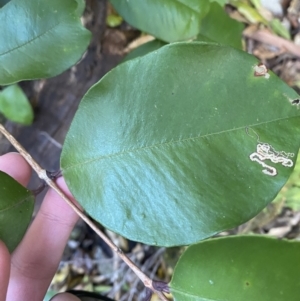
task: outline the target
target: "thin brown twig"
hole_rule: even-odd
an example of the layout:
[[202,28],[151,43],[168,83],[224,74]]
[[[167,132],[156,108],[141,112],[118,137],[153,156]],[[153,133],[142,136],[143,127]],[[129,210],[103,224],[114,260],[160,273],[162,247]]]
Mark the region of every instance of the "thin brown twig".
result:
[[243,35],[248,38],[253,39],[260,42],[275,46],[282,50],[289,52],[295,56],[300,58],[300,46],[297,45],[291,41],[285,39],[281,37],[277,36],[273,34],[269,31],[265,29],[263,29],[257,30],[257,29],[250,26],[244,30]]
[[141,269],[137,266],[124,254],[120,248],[119,248],[94,224],[92,220],[87,217],[84,212],[73,203],[62,191],[56,184],[53,180],[48,177],[46,170],[42,169],[40,166],[12,135],[6,130],[2,124],[0,124],[0,131],[17,150],[35,171],[39,177],[41,179],[45,181],[47,185],[57,192],[58,194],[81,218],[83,220],[95,231],[98,236],[102,238],[111,249],[121,258],[138,277],[142,281],[145,286],[149,288],[153,291],[157,293],[160,298],[165,301],[168,301],[168,298],[161,292],[155,290],[153,286],[152,281],[148,276],[143,273]]

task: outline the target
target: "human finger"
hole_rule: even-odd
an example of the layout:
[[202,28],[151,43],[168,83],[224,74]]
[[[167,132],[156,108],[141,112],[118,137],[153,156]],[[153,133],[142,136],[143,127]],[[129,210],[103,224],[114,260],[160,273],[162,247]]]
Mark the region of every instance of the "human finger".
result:
[[5,245],[1,240],[0,242],[0,301],[4,301],[6,300],[6,296],[9,279],[10,271],[10,255]]
[[[8,174],[24,186],[28,184],[31,174],[31,168],[25,160],[20,154],[16,153],[7,153],[7,154],[0,156],[0,170]],[[10,270],[10,255],[4,243],[0,241],[0,301],[5,301],[6,297],[9,280]]]
[[[47,193],[39,211],[36,217],[27,231],[22,241],[12,255],[11,278],[8,289],[8,301],[17,300],[13,292],[17,292],[23,301],[30,300],[42,300],[53,277],[60,261],[63,251],[73,228],[78,219],[77,215],[61,198],[54,190],[50,189]],[[71,198],[72,197],[63,179],[59,178],[57,181],[58,186]]]
[[8,174],[25,187],[28,184],[31,174],[32,171],[29,165],[21,155],[17,153],[7,153],[7,154],[0,156],[0,170]]

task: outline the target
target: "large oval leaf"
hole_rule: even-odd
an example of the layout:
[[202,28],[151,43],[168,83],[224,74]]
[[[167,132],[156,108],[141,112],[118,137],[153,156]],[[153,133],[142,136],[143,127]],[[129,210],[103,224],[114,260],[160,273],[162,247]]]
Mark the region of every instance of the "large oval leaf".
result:
[[81,25],[80,16],[83,6],[82,0],[55,0],[51,1],[45,0],[34,1],[18,0],[12,0],[0,10],[0,84],[4,85],[23,80],[54,76],[62,72],[77,62],[85,51],[88,45],[90,37],[90,33]]
[[0,239],[5,243],[11,253],[15,249],[23,237],[30,222],[33,213],[34,205],[34,197],[30,191],[25,188],[20,184],[4,172],[0,171]]
[[150,0],[146,1],[134,0],[127,1],[111,0],[110,1],[121,16],[130,24],[141,30],[145,31],[164,41],[173,42],[191,38],[197,35],[200,30],[200,24],[202,19],[208,11],[209,7],[209,1],[189,0]]
[[170,284],[172,293],[176,301],[242,301],[287,301],[298,301],[300,293],[300,263],[299,259],[300,247],[300,243],[258,236],[253,236],[241,237],[237,236],[208,240],[189,247],[182,256],[176,266],[172,280]]
[[[74,119],[64,145],[61,161],[62,170],[71,191],[89,214],[108,228],[129,238],[150,244],[170,246],[190,244],[212,235],[222,230],[239,225],[254,216],[272,200],[291,174],[299,147],[300,121],[300,111],[297,104],[297,94],[271,72],[270,78],[254,76],[254,68],[257,64],[257,59],[243,52],[229,47],[212,44],[192,43],[178,43],[165,46],[147,55],[124,63],[109,73],[86,94]],[[259,158],[257,151],[269,146],[269,150]]]

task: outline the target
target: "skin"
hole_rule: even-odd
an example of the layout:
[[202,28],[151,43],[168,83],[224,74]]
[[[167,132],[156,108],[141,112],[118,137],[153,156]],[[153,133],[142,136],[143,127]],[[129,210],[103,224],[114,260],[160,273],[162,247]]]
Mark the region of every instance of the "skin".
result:
[[[0,241],[0,301],[13,301],[17,300],[28,301],[42,301],[59,264],[62,254],[71,232],[78,218],[75,212],[51,189],[49,189],[44,199],[40,209],[21,242],[14,252],[10,255],[4,243]],[[28,184],[32,170],[24,159],[18,153],[9,153],[0,157],[0,169],[14,178],[20,183],[25,186]],[[76,297],[67,293],[55,295],[52,301],[81,301]],[[58,186],[72,199],[72,197],[63,179],[59,178],[57,181]]]

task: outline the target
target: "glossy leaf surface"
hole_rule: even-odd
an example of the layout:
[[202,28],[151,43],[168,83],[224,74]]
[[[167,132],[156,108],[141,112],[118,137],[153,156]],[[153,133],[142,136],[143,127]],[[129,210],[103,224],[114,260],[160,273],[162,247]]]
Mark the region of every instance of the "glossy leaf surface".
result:
[[[258,62],[256,58],[241,51],[229,47],[195,42],[171,44],[142,57],[123,63],[110,72],[87,92],[80,105],[65,141],[61,161],[61,167],[69,188],[80,203],[91,216],[108,228],[136,241],[165,246],[189,244],[210,236],[222,230],[237,226],[254,216],[273,199],[287,180],[294,168],[271,162],[288,155],[289,164],[294,165],[300,144],[300,109],[292,101],[300,96],[269,71],[270,78],[254,76],[254,68]],[[271,148],[263,161],[258,162],[256,153],[259,142]],[[275,177],[263,172],[278,172]]]
[[242,49],[242,32],[244,28],[243,24],[229,17],[225,11],[223,7],[216,3],[212,3],[210,6],[210,9],[208,13],[204,18],[201,23],[201,27],[200,34],[209,38],[214,41],[237,48]]
[[6,85],[23,80],[55,76],[70,67],[78,61],[88,46],[90,34],[81,24],[80,18],[84,5],[82,0],[55,0],[51,1],[45,0],[36,1],[16,0],[12,0],[0,10],[0,85]]
[[17,85],[13,85],[3,89],[0,93],[0,111],[6,118],[10,120],[21,124],[28,125],[32,123],[34,115],[32,108],[27,97],[24,93],[22,89]]
[[300,247],[300,243],[258,236],[248,236],[244,237],[236,236],[208,240],[189,247],[179,260],[175,268],[173,278],[170,284],[172,293],[176,301],[251,301],[284,301],[288,300],[293,301],[298,301],[300,293],[300,263],[299,259]]
[[133,0],[128,1],[110,0],[116,10],[128,23],[137,28],[153,35],[159,39],[168,42],[174,42],[189,39],[195,36],[199,33],[201,20],[207,12],[209,7],[209,1],[189,0],[151,0],[147,1]]
[[23,237],[30,222],[33,213],[34,205],[34,197],[30,191],[25,188],[20,184],[4,172],[0,171],[0,238],[7,246],[10,252],[14,250],[19,243]]

